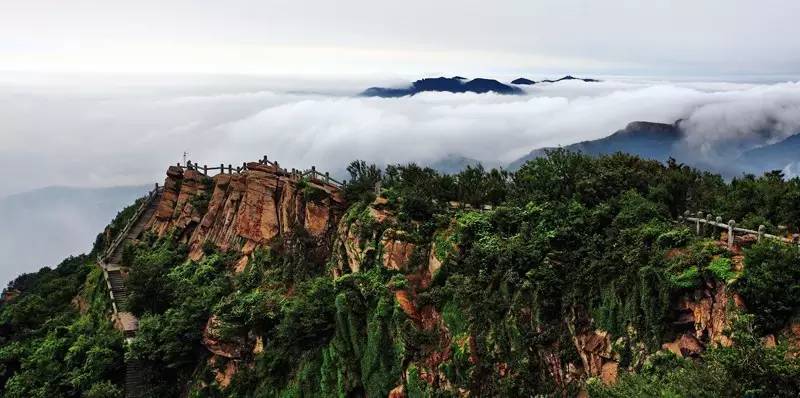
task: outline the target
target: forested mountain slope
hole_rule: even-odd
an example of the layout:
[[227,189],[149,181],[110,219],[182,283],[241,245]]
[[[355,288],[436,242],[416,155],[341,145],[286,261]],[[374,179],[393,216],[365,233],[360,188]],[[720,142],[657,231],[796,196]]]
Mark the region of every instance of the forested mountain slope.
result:
[[[109,320],[110,304],[92,254],[67,260],[55,269],[20,277],[7,290],[0,312],[0,380],[3,396],[121,396],[123,357],[144,362],[150,396],[279,397],[575,396],[795,396],[800,390],[800,362],[796,357],[800,335],[800,255],[797,245],[739,240],[730,250],[710,228],[701,236],[677,219],[685,210],[710,212],[751,228],[764,224],[773,233],[797,230],[800,217],[800,179],[785,180],[779,172],[724,181],[721,177],[671,162],[666,165],[623,154],[593,157],[557,150],[527,163],[514,173],[470,167],[452,176],[414,165],[395,165],[382,170],[357,161],[350,165],[351,178],[342,190],[256,163],[241,173],[207,177],[196,171],[170,167],[157,210],[142,239],[125,248],[122,263],[127,271],[128,307],[141,321],[135,338],[127,345]],[[130,215],[126,209],[97,241],[94,252],[99,252]]]

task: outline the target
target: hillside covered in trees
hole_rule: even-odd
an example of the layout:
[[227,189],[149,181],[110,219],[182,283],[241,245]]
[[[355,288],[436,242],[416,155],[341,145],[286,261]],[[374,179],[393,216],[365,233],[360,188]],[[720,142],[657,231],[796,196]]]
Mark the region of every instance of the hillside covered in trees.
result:
[[797,396],[800,392],[800,250],[797,245],[742,239],[730,250],[710,228],[697,237],[693,226],[678,219],[686,210],[710,212],[752,229],[764,224],[771,233],[797,232],[800,221],[800,179],[786,179],[779,171],[729,180],[670,161],[664,164],[623,154],[594,157],[558,150],[528,162],[514,173],[471,167],[450,176],[412,164],[380,168],[357,161],[348,166],[351,178],[340,192],[325,191],[307,182],[286,183],[269,170],[211,177],[171,168],[163,198],[146,231],[123,250],[129,296],[125,309],[139,318],[138,333],[128,343],[114,325],[108,291],[95,259],[129,221],[137,204],[122,211],[97,240],[91,253],[16,279],[6,288],[0,308],[0,395],[7,397],[123,397],[126,362],[142,362],[148,397],[505,397],[513,396],[682,397]]

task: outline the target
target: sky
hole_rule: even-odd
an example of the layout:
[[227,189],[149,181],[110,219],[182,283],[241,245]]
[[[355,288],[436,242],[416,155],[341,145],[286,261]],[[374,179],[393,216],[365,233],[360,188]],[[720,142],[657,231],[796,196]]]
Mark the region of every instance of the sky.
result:
[[[0,182],[0,200],[6,214],[33,214],[19,211],[19,202],[45,191],[56,202],[62,190],[40,190],[46,187],[138,187],[163,181],[166,167],[187,157],[203,165],[238,164],[267,155],[284,166],[341,172],[350,160],[361,159],[380,164],[415,162],[430,163],[453,156],[465,156],[492,166],[507,164],[534,149],[605,137],[635,120],[670,123],[684,118],[689,146],[701,156],[723,163],[731,155],[729,141],[744,142],[751,146],[770,144],[800,131],[800,23],[800,2],[787,0],[519,1],[293,1],[261,0],[195,1],[0,0]],[[74,226],[72,240],[43,246],[35,257],[22,250],[8,257],[21,264],[16,270],[35,270],[46,262],[81,252],[106,222],[129,199],[118,195],[120,203],[103,202],[104,213],[90,212],[96,205],[77,199],[84,207],[61,207],[37,219],[0,217],[6,233],[22,227],[35,232],[52,226]],[[522,96],[434,93],[391,99],[358,97],[358,93],[371,86],[401,86],[422,77],[449,76],[486,77],[508,82],[515,78],[557,78],[568,74],[603,79],[600,83],[568,82],[530,86]],[[26,235],[2,233],[4,252],[23,245]]]
[[262,0],[142,0],[134,2],[113,0],[0,0],[0,69],[13,70],[160,73],[213,73],[345,75],[356,74],[401,75],[444,72],[449,73],[503,75],[534,71],[687,76],[758,75],[795,74],[800,68],[800,30],[795,17],[800,14],[800,3],[792,0],[656,0],[643,2],[635,0],[499,0],[490,2],[473,0],[425,0],[387,1],[363,0],[316,1]]

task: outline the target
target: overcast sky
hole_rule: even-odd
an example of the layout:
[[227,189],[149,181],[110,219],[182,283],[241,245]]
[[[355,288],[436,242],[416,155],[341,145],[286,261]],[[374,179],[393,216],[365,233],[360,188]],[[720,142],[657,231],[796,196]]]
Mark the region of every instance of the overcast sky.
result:
[[359,0],[316,1],[280,0],[137,0],[0,0],[0,69],[51,71],[269,73],[408,75],[422,73],[448,73],[506,75],[562,72],[675,76],[768,75],[796,74],[800,67],[800,2],[793,0],[494,0],[415,0],[393,1]]

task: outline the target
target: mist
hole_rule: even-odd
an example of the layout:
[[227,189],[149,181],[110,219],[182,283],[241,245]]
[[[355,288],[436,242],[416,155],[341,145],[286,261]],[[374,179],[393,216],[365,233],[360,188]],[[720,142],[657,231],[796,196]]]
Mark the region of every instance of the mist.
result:
[[[122,207],[130,203],[144,188],[124,189],[111,196],[93,188],[124,186],[140,187],[163,181],[166,166],[182,161],[185,151],[189,160],[203,164],[238,164],[267,155],[286,167],[307,168],[313,165],[341,176],[348,162],[358,158],[381,165],[412,162],[428,164],[453,156],[469,157],[490,166],[507,164],[537,148],[563,145],[604,137],[636,120],[670,123],[680,120],[687,134],[684,159],[694,159],[709,165],[723,165],[744,150],[772,143],[800,131],[800,84],[793,82],[776,83],[674,82],[658,80],[607,78],[601,83],[564,82],[526,87],[526,95],[424,93],[407,98],[358,98],[357,93],[368,86],[402,84],[399,78],[305,79],[228,76],[183,77],[165,76],[112,76],[69,78],[49,76],[32,79],[8,79],[0,84],[0,179],[1,220],[4,224],[2,278],[58,263],[64,257],[88,251],[94,238]],[[82,194],[48,190],[6,196],[52,186],[76,187]],[[799,168],[788,164],[785,173],[795,176]]]
[[186,81],[109,79],[40,84],[8,83],[0,86],[0,176],[5,181],[0,188],[0,196],[53,185],[85,186],[89,187],[147,184],[162,180],[166,165],[181,161],[186,151],[190,160],[205,164],[236,164],[268,155],[289,167],[307,168],[312,165],[333,171],[341,170],[354,158],[382,164],[405,162],[431,163],[451,155],[465,156],[490,164],[505,164],[536,148],[570,144],[578,141],[603,137],[635,120],[671,123],[681,118],[689,134],[687,140],[698,156],[719,159],[737,151],[777,141],[800,130],[800,84],[792,82],[769,84],[676,82],[637,80],[607,80],[599,83],[567,82],[531,86],[523,96],[434,93],[392,99],[355,97],[356,93],[375,82],[367,79],[349,81],[323,80],[290,81],[239,77]]

